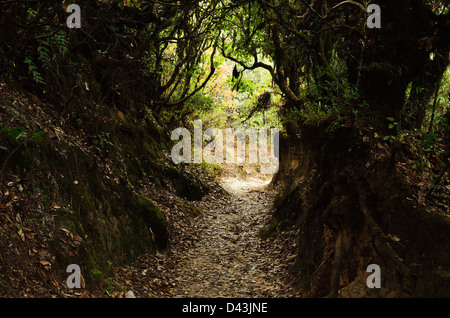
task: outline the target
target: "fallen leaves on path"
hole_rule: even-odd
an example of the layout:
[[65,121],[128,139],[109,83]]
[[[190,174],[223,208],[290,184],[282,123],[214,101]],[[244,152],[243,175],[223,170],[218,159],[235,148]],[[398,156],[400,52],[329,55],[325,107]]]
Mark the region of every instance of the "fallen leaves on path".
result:
[[301,296],[286,281],[288,266],[293,264],[295,258],[294,229],[265,240],[261,239],[257,234],[270,218],[270,210],[275,192],[264,188],[266,181],[256,179],[240,182],[235,179],[228,179],[223,186],[231,193],[227,195],[212,193],[199,202],[192,202],[204,213],[188,222],[184,219],[183,224],[188,228],[183,228],[184,235],[179,241],[173,242],[169,251],[165,254],[147,255],[140,258],[135,264],[118,269],[114,278],[128,290],[133,290],[137,297],[204,297],[208,298],[221,297],[272,297],[297,297]]

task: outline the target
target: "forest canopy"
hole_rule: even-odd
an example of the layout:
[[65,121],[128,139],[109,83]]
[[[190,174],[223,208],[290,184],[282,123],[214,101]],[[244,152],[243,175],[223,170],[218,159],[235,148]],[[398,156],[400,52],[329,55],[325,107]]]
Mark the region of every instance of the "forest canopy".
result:
[[[444,1],[410,1],[407,10],[415,10],[414,20],[391,22],[391,15],[403,14],[401,5],[383,10],[383,26],[380,30],[366,28],[368,14],[366,10],[369,3],[352,1],[202,1],[111,1],[77,2],[82,8],[83,28],[69,30],[66,25],[68,0],[61,6],[60,1],[33,2],[35,1],[4,1],[1,6],[2,32],[1,74],[16,74],[22,78],[29,78],[36,92],[45,94],[65,105],[73,92],[84,87],[87,80],[78,73],[65,73],[66,68],[76,68],[78,62],[74,55],[80,54],[94,65],[117,64],[114,68],[127,68],[120,61],[127,60],[131,66],[123,71],[131,76],[133,81],[121,81],[118,74],[102,74],[99,80],[103,90],[102,102],[115,102],[121,89],[133,86],[153,111],[181,109],[188,99],[201,91],[217,70],[219,54],[234,62],[240,72],[261,68],[266,69],[285,98],[286,109],[317,114],[338,111],[356,111],[366,102],[375,111],[394,118],[409,128],[419,128],[430,113],[430,102],[436,94],[447,101],[446,91],[439,90],[448,62],[448,8]],[[399,43],[390,39],[403,31],[409,31],[411,43]],[[70,76],[72,87],[51,92],[52,85],[61,86],[63,76]],[[433,118],[442,116],[441,108],[433,107]],[[380,52],[378,41],[385,41],[384,51]],[[114,43],[107,42],[105,35],[114,36]],[[389,104],[379,103],[379,99],[390,100]],[[389,90],[395,87],[396,93]],[[375,54],[382,57],[374,59]]]

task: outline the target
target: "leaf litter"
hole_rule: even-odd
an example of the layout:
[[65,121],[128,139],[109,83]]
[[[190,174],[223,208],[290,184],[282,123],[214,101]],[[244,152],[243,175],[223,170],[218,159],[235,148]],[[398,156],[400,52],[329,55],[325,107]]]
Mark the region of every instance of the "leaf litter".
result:
[[141,256],[135,264],[116,269],[115,280],[127,290],[132,290],[136,297],[199,298],[254,298],[301,297],[300,293],[287,280],[289,268],[295,261],[295,229],[290,228],[264,240],[257,234],[266,225],[271,215],[271,207],[276,193],[276,189],[266,188],[268,181],[256,178],[241,180],[237,178],[221,179],[221,184],[227,192],[213,191],[202,200],[190,202],[203,212],[194,218],[184,218],[174,212],[174,208],[165,211],[169,221],[170,232],[175,234],[171,237],[171,246],[167,252]]

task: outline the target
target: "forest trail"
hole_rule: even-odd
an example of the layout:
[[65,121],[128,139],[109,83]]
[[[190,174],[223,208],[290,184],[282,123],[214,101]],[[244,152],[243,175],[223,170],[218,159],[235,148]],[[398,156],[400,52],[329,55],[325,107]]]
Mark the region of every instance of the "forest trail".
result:
[[137,278],[140,282],[128,280],[128,285],[137,297],[165,297],[222,298],[243,297],[248,298],[301,297],[286,281],[288,265],[294,262],[295,256],[288,253],[293,250],[292,230],[263,240],[258,234],[270,217],[270,211],[276,191],[267,187],[270,180],[254,177],[244,180],[237,178],[224,178],[219,181],[227,193],[219,196],[211,195],[194,204],[205,213],[194,220],[192,233],[184,239],[190,244],[178,244],[167,254],[159,254],[143,258],[133,267],[124,268],[122,275]]

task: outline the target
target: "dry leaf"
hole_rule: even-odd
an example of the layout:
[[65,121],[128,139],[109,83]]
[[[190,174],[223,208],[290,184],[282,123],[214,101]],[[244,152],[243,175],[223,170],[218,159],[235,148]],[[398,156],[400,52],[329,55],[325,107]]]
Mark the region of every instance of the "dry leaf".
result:
[[54,274],[50,275],[50,278],[54,286],[57,287],[59,286],[59,284],[53,275]]
[[85,284],[85,280],[82,274],[80,273],[81,282],[81,286],[84,290],[86,288]]
[[25,241],[25,237],[23,233],[22,228],[20,228],[17,233],[21,238],[24,242]]
[[393,241],[395,242],[399,242],[400,240],[397,236],[390,234],[386,235]]
[[9,217],[7,217],[9,216],[5,214],[6,219],[7,218],[11,225],[13,225],[13,223]]
[[50,270],[51,268],[51,264],[50,262],[46,260],[42,260],[41,262],[40,260],[40,264],[42,264],[46,270]]

